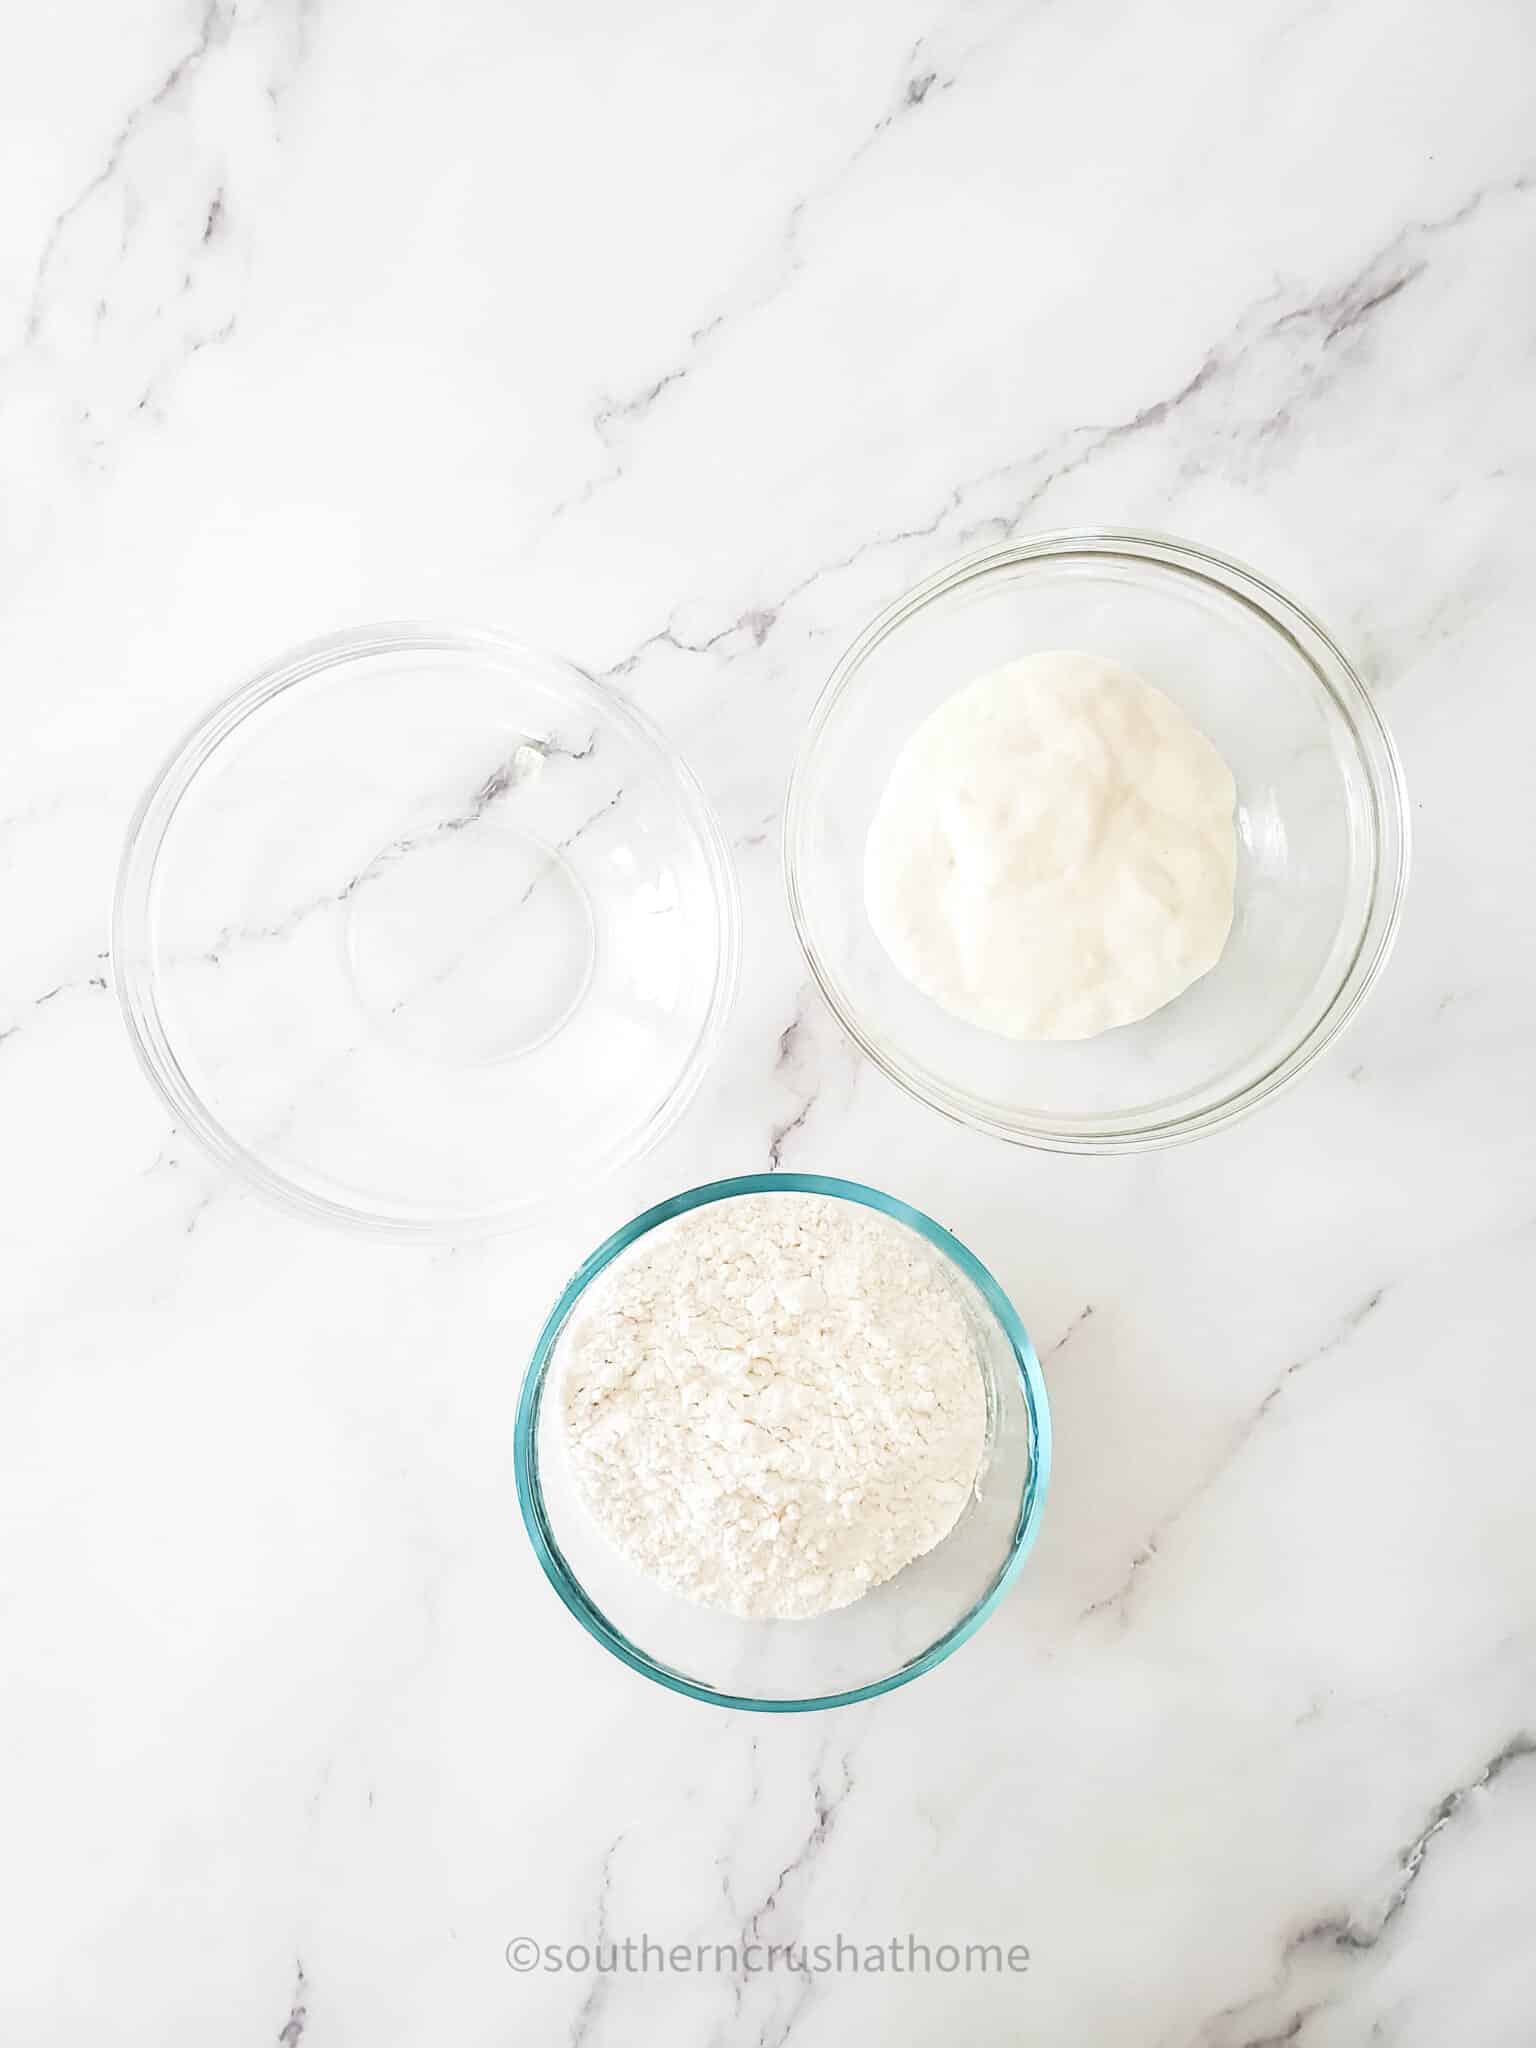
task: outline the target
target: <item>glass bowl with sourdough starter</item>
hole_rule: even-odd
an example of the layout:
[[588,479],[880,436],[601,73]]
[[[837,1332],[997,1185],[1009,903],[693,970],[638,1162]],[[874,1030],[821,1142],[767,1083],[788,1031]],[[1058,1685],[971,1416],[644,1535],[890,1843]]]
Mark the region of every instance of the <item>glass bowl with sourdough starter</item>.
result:
[[[932,1670],[980,1627],[1019,1571],[1036,1534],[1050,1476],[1050,1414],[1039,1363],[1017,1312],[995,1279],[970,1251],[932,1219],[895,1198],[855,1182],[816,1175],[775,1173],[744,1176],[696,1188],[646,1210],[596,1249],[568,1283],[540,1332],[523,1386],[514,1435],[520,1509],[536,1554],[560,1599],[597,1641],[629,1667],[675,1691],[726,1707],[779,1713],[827,1708],[877,1696]],[[694,1209],[746,1195],[807,1192],[863,1205],[909,1229],[937,1252],[966,1309],[986,1398],[986,1444],[973,1494],[953,1529],[935,1548],[849,1605],[808,1620],[749,1619],[691,1602],[646,1577],[609,1543],[578,1492],[566,1459],[558,1401],[562,1335],[590,1285],[649,1232]]]
[[708,1064],[735,986],[739,925],[733,866],[716,818],[686,767],[630,705],[571,667],[493,632],[411,623],[360,628],[306,644],[259,673],[190,732],[146,794],[131,825],[114,906],[112,961],[120,1000],[137,1055],[180,1126],[259,1190],[307,1214],[411,1236],[465,1235],[512,1226],[638,1155],[680,1115]]
[[[1066,1152],[1119,1152],[1190,1140],[1234,1121],[1297,1077],[1355,1015],[1380,974],[1395,935],[1408,869],[1409,827],[1403,779],[1388,731],[1359,677],[1319,622],[1255,572],[1208,549],[1147,533],[1091,530],[1050,534],[982,551],[933,576],[875,618],[840,661],[814,710],[793,771],[783,830],[786,885],[793,920],[814,979],[849,1035],[905,1091],[968,1126],[1025,1144]],[[1018,657],[1045,650],[1079,650],[1119,661],[1169,696],[1217,747],[1235,776],[1238,867],[1233,927],[1220,960],[1172,1002],[1139,1021],[1075,1043],[1014,1042],[956,1018],[909,984],[884,951],[865,913],[863,868],[870,823],[897,756],[917,725],[968,682]]]

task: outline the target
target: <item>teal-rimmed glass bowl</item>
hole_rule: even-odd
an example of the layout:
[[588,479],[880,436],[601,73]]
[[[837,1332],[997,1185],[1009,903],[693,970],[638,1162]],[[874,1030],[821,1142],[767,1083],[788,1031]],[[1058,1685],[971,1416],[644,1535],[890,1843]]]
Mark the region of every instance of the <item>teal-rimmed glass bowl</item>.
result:
[[[817,1175],[770,1173],[740,1176],[688,1190],[643,1212],[599,1245],[570,1280],[542,1328],[527,1372],[516,1421],[515,1462],[520,1509],[536,1554],[561,1600],[596,1640],[634,1670],[676,1692],[729,1708],[778,1713],[826,1709],[876,1697],[933,1670],[981,1626],[1020,1569],[1037,1532],[1052,1459],[1049,1409],[1039,1362],[1018,1313],[989,1271],[949,1231],[902,1200],[853,1181]],[[914,1231],[945,1259],[970,1314],[987,1398],[987,1443],[974,1494],[950,1535],[934,1550],[849,1607],[807,1621],[749,1620],[696,1605],[649,1581],[609,1545],[576,1493],[563,1451],[557,1401],[548,1398],[562,1333],[580,1298],[600,1273],[647,1232],[697,1207],[746,1195],[802,1192],[859,1203]]]

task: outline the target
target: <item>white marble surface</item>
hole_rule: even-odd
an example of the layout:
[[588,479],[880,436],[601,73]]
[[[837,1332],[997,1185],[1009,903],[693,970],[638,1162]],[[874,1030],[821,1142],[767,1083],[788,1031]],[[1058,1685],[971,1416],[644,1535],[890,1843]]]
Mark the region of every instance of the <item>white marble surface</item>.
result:
[[[1531,1485],[1532,953],[1522,887],[1530,872],[1536,32],[1520,0],[1279,0],[1168,9],[856,0],[632,9],[476,0],[103,0],[11,12],[0,32],[0,1132],[0,1624],[0,2036],[43,2044],[377,2048],[954,2040],[1126,2048],[1499,2048],[1536,2039],[1536,1489]],[[1102,1163],[1032,1156],[945,1127],[854,1060],[805,989],[777,883],[775,816],[798,723],[836,653],[877,604],[979,539],[1081,520],[1166,526],[1252,559],[1317,607],[1382,692],[1414,793],[1416,868],[1401,945],[1368,1012],[1314,1076],[1244,1127],[1186,1151]],[[137,1075],[106,982],[106,906],[123,824],[149,771],[195,713],[285,643],[337,625],[406,613],[498,622],[621,681],[690,755],[735,838],[750,934],[745,984],[720,1065],[666,1149],[539,1234],[419,1251],[322,1231],[269,1210],[201,1163]],[[935,1675],[872,1706],[800,1720],[726,1716],[645,1686],[584,1638],[526,1552],[512,1494],[511,1425],[521,1356],[558,1277],[644,1197],[773,1158],[887,1184],[950,1221],[1011,1287],[1045,1354],[1059,1437],[1054,1494],[1026,1577],[977,1639]],[[1026,1942],[1017,1977],[513,1974],[509,1939],[725,1941],[760,1938]]]

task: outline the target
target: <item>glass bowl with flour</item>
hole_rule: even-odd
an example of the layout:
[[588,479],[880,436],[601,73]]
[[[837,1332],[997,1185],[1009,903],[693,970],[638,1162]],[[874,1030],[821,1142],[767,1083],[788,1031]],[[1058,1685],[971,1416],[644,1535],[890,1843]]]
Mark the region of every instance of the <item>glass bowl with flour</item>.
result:
[[537,1555],[563,1601],[601,1643],[634,1668],[679,1691],[730,1706],[789,1712],[870,1697],[930,1670],[980,1626],[1024,1560],[1043,1505],[1050,1460],[1049,1418],[1039,1366],[1017,1313],[988,1271],[937,1223],[893,1198],[850,1181],[778,1172],[713,1183],[650,1209],[594,1252],[566,1289],[541,1334],[522,1394],[515,1447],[520,1504]]
[[1254,572],[1210,550],[1154,535],[1100,530],[1049,534],[980,552],[933,577],[876,618],[840,662],[812,713],[791,780],[784,826],[785,885],[798,935],[816,982],[853,1040],[909,1093],[971,1127],[1049,1150],[1115,1152],[1178,1142],[1226,1125],[1299,1075],[1354,1015],[1381,972],[1397,927],[1408,864],[1407,802],[1392,741],[1364,685],[1319,623]]

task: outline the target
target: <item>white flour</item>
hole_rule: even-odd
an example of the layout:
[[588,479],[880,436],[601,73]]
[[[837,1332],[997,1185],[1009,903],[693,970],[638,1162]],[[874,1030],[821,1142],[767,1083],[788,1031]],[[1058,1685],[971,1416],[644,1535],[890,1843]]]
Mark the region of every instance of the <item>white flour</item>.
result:
[[1017,660],[961,689],[921,723],[902,749],[874,817],[866,845],[865,896],[871,926],[898,969],[952,1015],[1020,1040],[1081,1039],[1142,1018],[1183,991],[1219,959],[1232,924],[1236,862],[1233,777],[1215,748],[1167,696],[1115,662],[1080,653],[1042,653]]
[[559,1393],[568,1457],[579,1492],[609,1540],[644,1573],[686,1597],[746,1616],[802,1618],[845,1606],[942,1541],[969,1499],[983,1455],[986,1402],[975,1342],[958,1287],[939,1254],[905,1226],[853,1202],[787,1190],[703,1205],[647,1234],[591,1286],[563,1336]]

